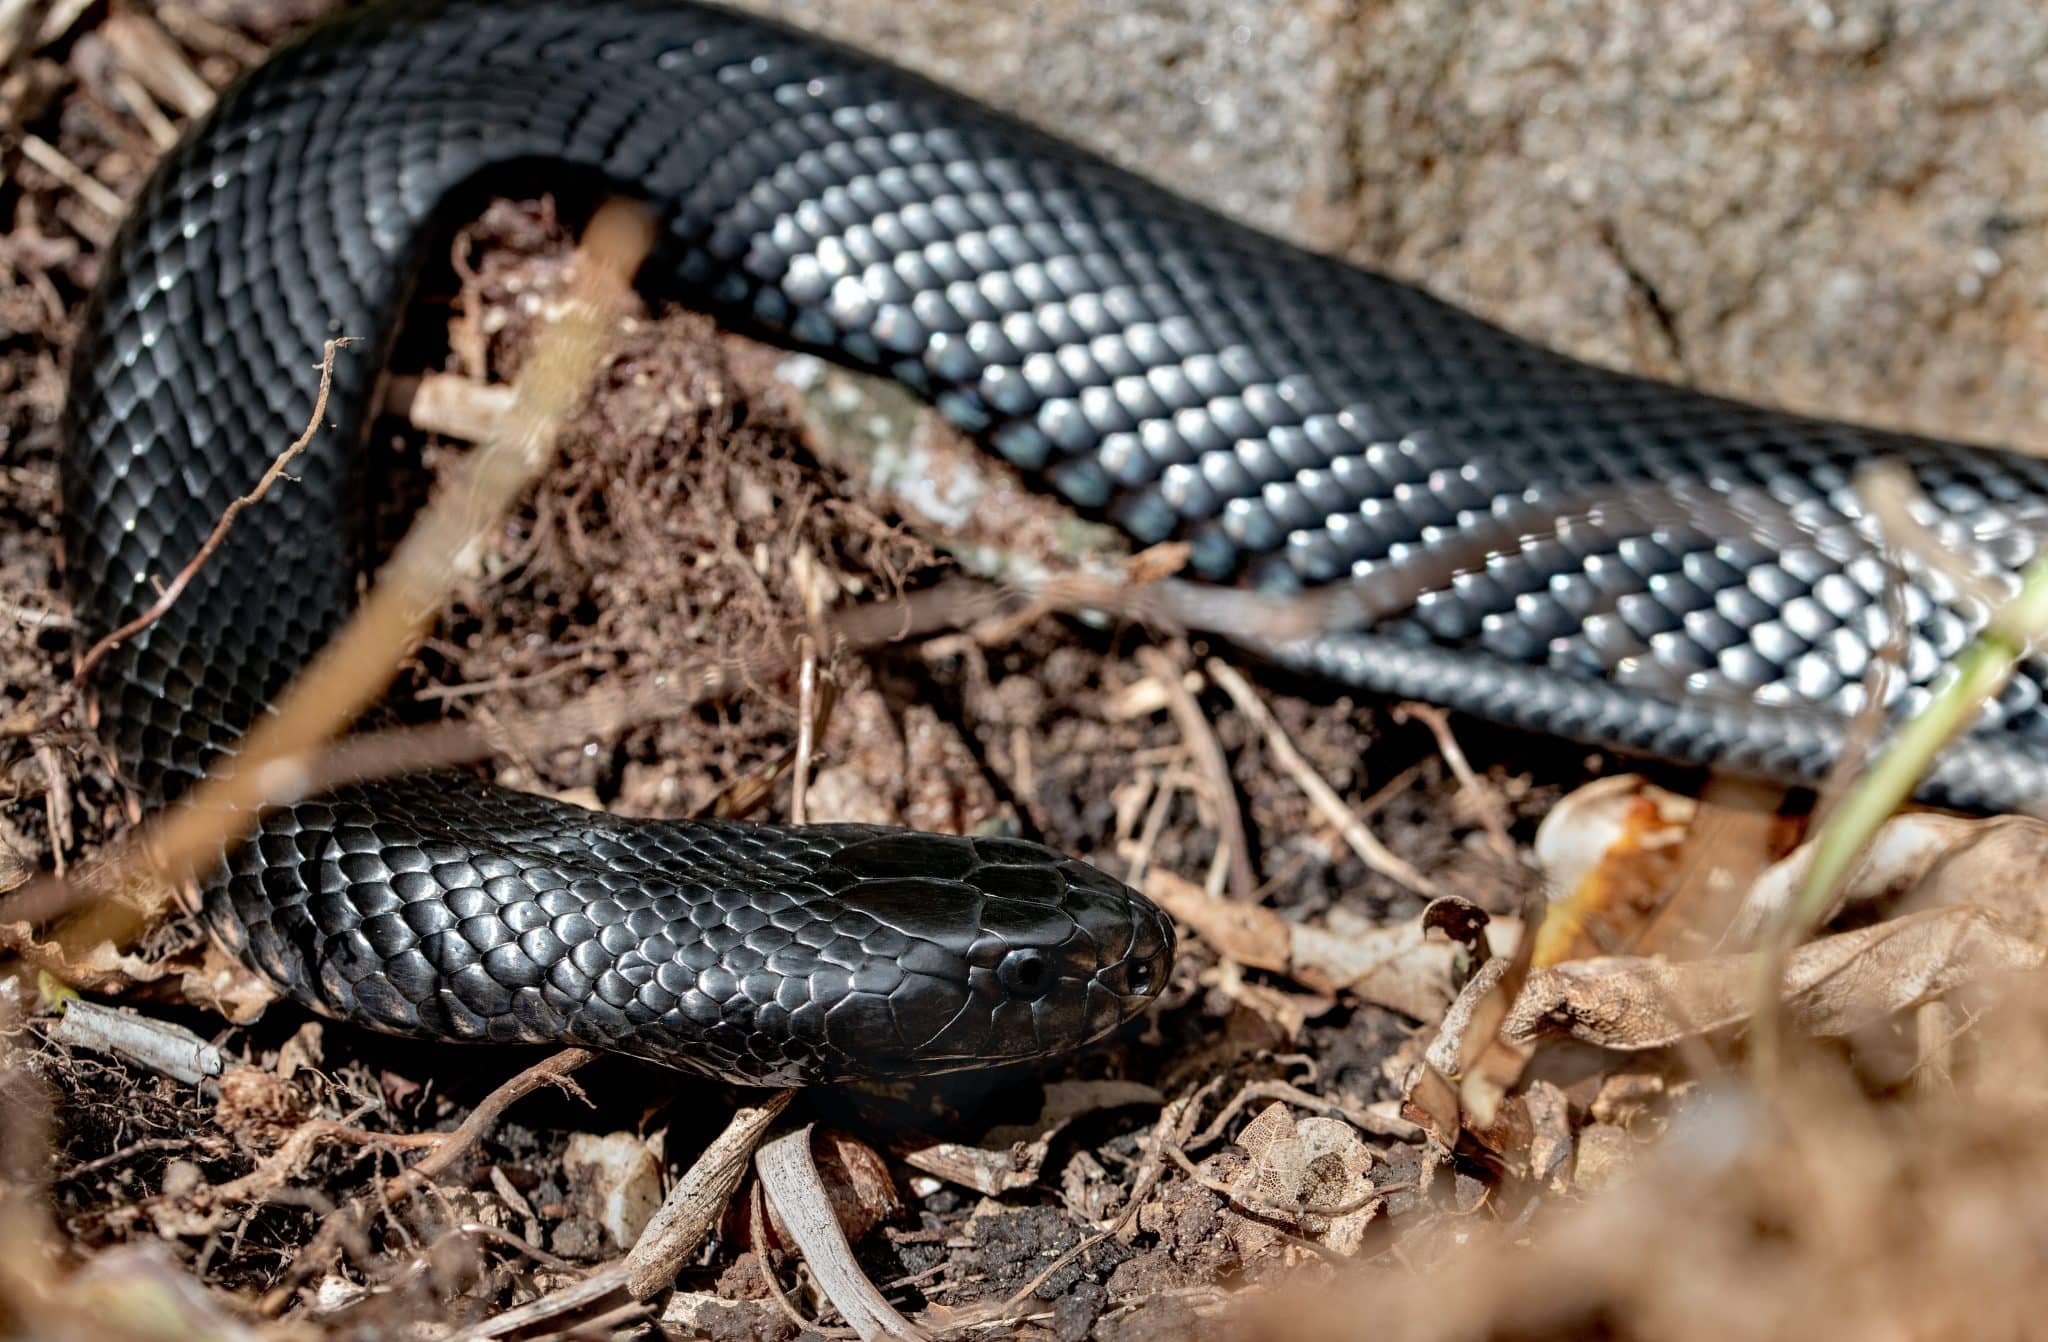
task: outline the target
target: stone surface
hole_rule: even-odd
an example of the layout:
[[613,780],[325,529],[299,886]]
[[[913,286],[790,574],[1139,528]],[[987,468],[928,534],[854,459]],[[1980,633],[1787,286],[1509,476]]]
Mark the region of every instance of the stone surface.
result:
[[581,1132],[571,1135],[562,1163],[580,1215],[603,1226],[616,1249],[630,1248],[659,1206],[662,1195],[660,1165],[646,1143],[631,1132],[615,1132],[601,1135]]
[[1801,409],[1994,442],[2048,445],[2048,9],[2019,0],[1488,0],[1454,7],[1437,0],[1025,0],[745,0],[746,4],[881,52],[1259,225],[1421,283],[1516,329],[1586,357]]

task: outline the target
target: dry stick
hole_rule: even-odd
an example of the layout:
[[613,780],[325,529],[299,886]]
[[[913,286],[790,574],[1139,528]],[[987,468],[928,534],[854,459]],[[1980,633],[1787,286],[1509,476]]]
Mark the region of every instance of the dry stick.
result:
[[1397,707],[1395,714],[1422,720],[1433,734],[1440,752],[1476,811],[1494,849],[1503,859],[1513,862],[1517,855],[1495,792],[1479,779],[1450,728],[1446,714],[1438,706],[1417,702],[1404,702]]
[[352,336],[326,340],[319,369],[320,377],[313,410],[300,437],[279,453],[252,490],[232,501],[221,513],[208,537],[145,611],[99,639],[75,664],[70,680],[72,689],[84,685],[97,666],[112,651],[160,619],[183,594],[199,571],[219,549],[240,513],[262,501],[285,473],[290,464],[307,448],[322,428],[331,391],[336,351],[357,341]]
[[818,669],[818,653],[815,641],[808,634],[800,637],[801,667],[799,679],[799,720],[796,753],[792,768],[792,783],[789,810],[790,824],[806,825],[808,785],[819,722]]
[[568,1079],[574,1072],[599,1057],[595,1050],[569,1047],[530,1067],[494,1089],[456,1128],[444,1134],[432,1134],[440,1139],[432,1153],[387,1182],[385,1195],[395,1200],[422,1183],[438,1177],[480,1142],[512,1103],[546,1086],[555,1086],[580,1096],[580,1087]]
[[1276,760],[1324,817],[1336,826],[1356,855],[1371,869],[1424,896],[1435,898],[1440,892],[1431,880],[1390,850],[1367,827],[1305,759],[1248,681],[1234,668],[1214,657],[1205,664],[1209,676],[1227,693],[1239,710],[1259,728]]
[[864,1342],[888,1339],[922,1342],[930,1335],[901,1316],[859,1268],[816,1167],[810,1148],[811,1125],[807,1124],[762,1145],[754,1159],[762,1187],[807,1262],[819,1287]]
[[[516,385],[517,409],[493,439],[470,454],[422,512],[351,619],[276,700],[274,711],[253,725],[231,758],[146,829],[141,841],[116,860],[116,871],[132,877],[143,860],[173,887],[217,861],[222,847],[243,833],[265,805],[306,792],[305,760],[383,694],[404,653],[422,637],[455,583],[474,573],[495,523],[548,461],[561,426],[580,403],[596,371],[616,313],[628,299],[630,278],[651,245],[654,227],[644,207],[613,200],[594,215],[579,253],[573,296],[537,342]],[[57,942],[72,951],[111,940],[119,944],[134,933],[139,915],[115,901],[99,901],[58,931]]]
[[1283,1081],[1253,1081],[1243,1086],[1202,1132],[1184,1144],[1189,1148],[1200,1149],[1218,1141],[1230,1122],[1255,1100],[1278,1100],[1323,1116],[1336,1115],[1367,1134],[1411,1140],[1418,1132],[1416,1124],[1400,1119],[1389,1121],[1345,1101],[1317,1095]]
[[560,1291],[497,1315],[455,1336],[452,1342],[481,1342],[503,1336],[605,1299],[624,1286],[627,1271],[621,1261],[594,1272]]
[[21,147],[23,156],[55,177],[75,195],[108,219],[118,220],[126,214],[126,207],[120,196],[67,158],[56,148],[33,134],[22,136]]
[[409,421],[417,428],[474,443],[488,439],[512,407],[513,391],[507,386],[480,382],[454,374],[429,373],[388,378],[381,406],[386,412]]
[[747,1216],[748,1228],[748,1248],[756,1258],[756,1271],[767,1290],[769,1297],[784,1316],[801,1334],[817,1334],[823,1336],[842,1336],[853,1331],[849,1328],[831,1328],[807,1317],[784,1288],[773,1265],[767,1234],[770,1217],[764,1185],[758,1179],[752,1188]]
[[157,151],[166,152],[175,146],[179,137],[177,128],[164,113],[152,96],[135,77],[124,70],[116,72],[112,78],[112,87],[128,111],[143,127]]
[[1174,659],[1156,647],[1140,647],[1137,656],[1140,665],[1162,686],[1169,710],[1195,758],[1218,810],[1223,842],[1229,853],[1229,883],[1232,897],[1240,901],[1256,898],[1258,878],[1251,864],[1248,833],[1226,756],[1210,722],[1182,680],[1184,670]]
[[722,1134],[705,1149],[667,1196],[626,1257],[627,1291],[642,1301],[671,1286],[684,1263],[706,1239],[741,1179],[764,1132],[787,1107],[796,1092],[792,1089],[774,1092],[761,1103],[738,1110]]
[[107,42],[121,68],[189,119],[205,115],[219,95],[193,67],[176,41],[145,13],[125,6],[115,8],[99,28],[99,35]]
[[[553,1085],[582,1095],[569,1075],[598,1056],[592,1049],[567,1048],[528,1068],[491,1091],[456,1128],[447,1132],[410,1135],[402,1144],[428,1147],[430,1154],[386,1181],[379,1190],[379,1203],[388,1209],[431,1182],[476,1146],[511,1104],[544,1086]],[[342,1241],[358,1232],[370,1215],[369,1199],[360,1196],[329,1215],[306,1247],[294,1259],[285,1279],[265,1296],[259,1309],[268,1316],[287,1306],[305,1276],[325,1265]]]

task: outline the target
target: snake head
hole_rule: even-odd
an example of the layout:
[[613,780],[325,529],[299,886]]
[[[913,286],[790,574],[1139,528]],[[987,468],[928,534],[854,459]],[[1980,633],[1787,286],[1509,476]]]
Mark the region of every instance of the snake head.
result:
[[1142,1011],[1164,989],[1171,967],[1175,938],[1170,920],[1146,898],[1096,869],[1037,844],[1012,839],[951,837],[899,831],[871,831],[834,853],[819,877],[849,914],[874,921],[880,941],[899,951],[869,969],[873,991],[849,996],[827,1013],[826,1034],[864,1041],[857,1066],[878,1075],[962,1070],[1063,1054],[1099,1040]]

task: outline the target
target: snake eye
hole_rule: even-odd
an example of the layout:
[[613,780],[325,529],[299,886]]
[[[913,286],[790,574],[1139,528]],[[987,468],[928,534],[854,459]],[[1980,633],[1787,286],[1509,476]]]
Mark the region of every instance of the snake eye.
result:
[[1054,976],[1052,965],[1045,955],[1036,950],[1018,949],[1008,953],[998,965],[998,979],[1009,992],[1022,999],[1033,1000],[1044,995],[1051,988]]

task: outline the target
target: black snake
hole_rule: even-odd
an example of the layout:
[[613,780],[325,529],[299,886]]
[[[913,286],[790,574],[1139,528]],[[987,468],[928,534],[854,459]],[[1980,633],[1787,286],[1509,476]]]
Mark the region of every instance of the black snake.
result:
[[[1395,617],[1257,651],[1360,689],[1416,697],[1577,740],[1794,779],[1812,778],[1837,751],[1886,627],[1887,567],[1850,486],[1858,462],[1902,458],[1943,513],[1943,536],[1989,573],[2032,556],[2048,502],[2048,468],[2028,459],[1774,412],[1596,368],[1542,349],[1408,286],[1252,231],[881,62],[774,24],[678,0],[426,0],[371,5],[318,28],[241,81],[159,167],[109,255],[74,354],[65,481],[67,554],[88,635],[131,620],[307,420],[323,341],[347,333],[388,351],[428,241],[472,186],[544,187],[569,175],[649,201],[661,227],[648,282],[744,328],[895,376],[1026,474],[1145,542],[1186,540],[1196,575],[1281,591],[1404,570],[1460,546],[1477,557],[1427,580]],[[479,784],[438,778],[366,785],[274,811],[209,885],[209,921],[250,963],[312,1007],[395,1031],[449,1038],[584,1041],[748,1081],[788,1082],[953,1067],[1060,1051],[1103,1035],[1158,993],[1171,957],[1171,927],[1148,903],[1092,869],[1026,843],[842,827],[788,828],[630,822]],[[123,766],[159,801],[200,775],[353,608],[366,489],[362,450],[382,358],[348,357],[336,371],[331,420],[286,487],[245,515],[179,602],[108,662],[98,686]],[[2048,791],[2048,711],[2031,668],[1942,763],[1927,793],[1966,806],[2017,804]],[[1940,573],[1911,572],[1905,707],[1983,620]]]

